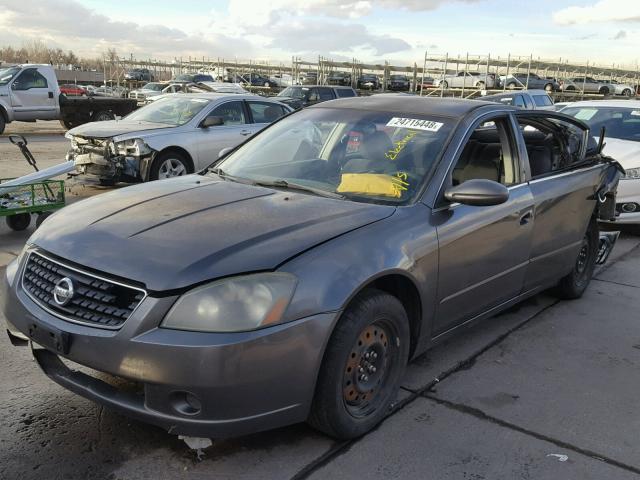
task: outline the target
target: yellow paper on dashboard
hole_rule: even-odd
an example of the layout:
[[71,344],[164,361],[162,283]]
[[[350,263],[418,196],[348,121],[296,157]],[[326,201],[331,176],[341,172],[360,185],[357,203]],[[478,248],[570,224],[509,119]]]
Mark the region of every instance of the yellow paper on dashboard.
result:
[[348,193],[372,196],[386,196],[396,198],[400,198],[403,192],[407,190],[406,174],[399,174],[395,176],[384,174],[360,173],[353,173],[351,174],[342,174],[341,178],[341,182],[336,191],[340,193]]

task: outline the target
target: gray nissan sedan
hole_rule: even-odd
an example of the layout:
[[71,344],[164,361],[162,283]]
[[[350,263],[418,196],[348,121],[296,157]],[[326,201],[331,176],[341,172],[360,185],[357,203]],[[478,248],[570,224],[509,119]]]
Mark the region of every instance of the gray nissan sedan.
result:
[[284,117],[198,174],[125,188],[73,204],[48,218],[29,240],[22,254],[6,270],[4,313],[11,342],[30,346],[43,373],[73,392],[174,433],[203,437],[235,436],[303,421],[336,438],[352,438],[367,432],[385,416],[395,397],[408,361],[465,326],[495,314],[550,286],[563,298],[579,298],[591,279],[598,250],[598,218],[610,218],[619,174],[615,163],[600,154],[582,121],[554,112],[527,111],[488,102],[383,95],[326,102]]

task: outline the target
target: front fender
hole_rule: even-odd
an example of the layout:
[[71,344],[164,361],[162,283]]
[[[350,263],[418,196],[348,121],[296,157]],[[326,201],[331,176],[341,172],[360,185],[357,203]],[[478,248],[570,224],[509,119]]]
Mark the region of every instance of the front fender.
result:
[[430,224],[431,210],[423,204],[398,208],[393,215],[377,222],[360,228],[325,243],[299,255],[282,265],[279,270],[294,274],[300,280],[286,315],[287,319],[302,318],[315,313],[342,311],[359,292],[372,282],[386,275],[402,275],[412,281],[421,297],[422,320],[420,325],[421,339],[430,334],[435,309],[438,267],[438,242],[436,228]]

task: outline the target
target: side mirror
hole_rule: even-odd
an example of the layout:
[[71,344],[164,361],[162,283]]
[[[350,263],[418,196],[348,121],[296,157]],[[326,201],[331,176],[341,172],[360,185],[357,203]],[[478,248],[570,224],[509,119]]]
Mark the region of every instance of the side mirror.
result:
[[509,197],[509,190],[503,185],[497,182],[485,179],[471,179],[457,186],[447,189],[444,194],[445,199],[451,202],[456,202],[467,205],[478,206],[490,206],[505,203]]
[[218,156],[218,158],[221,158],[231,151],[234,147],[227,147],[219,151]]
[[202,122],[200,126],[202,128],[208,128],[210,127],[224,125],[224,120],[222,117],[216,116],[207,116]]

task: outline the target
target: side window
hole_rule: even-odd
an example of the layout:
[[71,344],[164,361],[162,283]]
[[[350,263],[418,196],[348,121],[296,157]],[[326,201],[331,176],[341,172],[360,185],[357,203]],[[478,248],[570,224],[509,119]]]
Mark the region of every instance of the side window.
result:
[[356,95],[353,89],[347,88],[343,88],[345,89],[337,89],[336,92],[338,96],[338,97],[342,98],[347,97],[352,97],[356,96]]
[[209,114],[209,116],[217,116],[222,117],[224,121],[224,125],[241,125],[246,123],[246,119],[241,101],[233,101],[231,102],[227,102],[214,108]]
[[513,105],[520,108],[527,108],[525,101],[522,95],[516,95],[514,99]]
[[312,88],[310,91],[308,99],[310,102],[317,101],[318,101],[320,97],[319,96],[318,89],[316,88]]
[[553,104],[549,96],[547,95],[533,95],[533,98],[536,105],[541,107],[544,106],[552,106]]
[[34,88],[47,88],[48,86],[46,78],[41,74],[35,69],[28,69],[22,72],[14,82],[13,87],[14,90],[28,90]]
[[472,179],[486,179],[498,182],[507,186],[519,183],[519,171],[515,157],[511,132],[508,121],[506,117],[498,117],[490,121],[486,121],[478,126],[470,136],[452,171],[451,185],[455,186]]
[[532,179],[540,178],[558,171],[569,169],[583,162],[585,157],[586,143],[587,136],[584,130],[573,124],[551,117],[534,117],[518,116],[517,119],[521,129],[528,156]]
[[335,98],[334,93],[333,95],[332,89],[328,88],[319,88],[319,97],[321,101],[331,100]]
[[271,103],[257,102],[249,101],[248,103],[253,119],[254,123],[270,123],[278,119],[286,113],[283,107],[279,105]]

